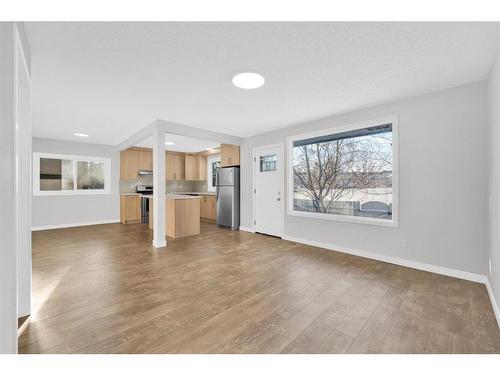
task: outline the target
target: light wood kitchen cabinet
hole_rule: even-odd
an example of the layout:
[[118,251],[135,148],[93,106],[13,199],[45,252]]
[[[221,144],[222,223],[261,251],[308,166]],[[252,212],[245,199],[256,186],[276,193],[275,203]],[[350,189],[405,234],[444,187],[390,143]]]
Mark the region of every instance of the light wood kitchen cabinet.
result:
[[167,152],[166,155],[166,161],[165,165],[166,171],[166,180],[185,180],[185,159],[183,154],[179,153]]
[[153,170],[152,152],[151,150],[139,150],[139,169],[142,170]]
[[197,156],[198,160],[198,180],[201,181],[206,181],[207,179],[207,160],[206,156],[199,155]]
[[166,152],[165,159],[165,172],[166,180],[174,180],[175,168],[175,161],[174,154],[169,152]]
[[121,223],[125,224],[132,223],[139,223],[141,220],[141,195],[120,195],[120,219]]
[[185,178],[185,159],[183,154],[175,154],[175,172],[174,172],[176,181],[177,180],[184,180]]
[[240,164],[240,147],[235,145],[221,144],[220,148],[221,166],[222,167],[235,166],[239,166]]
[[[178,238],[200,234],[200,197],[190,197],[187,199],[183,197],[166,197],[165,201],[166,203],[166,236],[173,238]],[[149,228],[153,229],[153,222],[154,218],[153,211],[153,201],[152,198],[150,202],[149,221]]]
[[197,156],[193,155],[186,154],[185,157],[185,180],[191,181],[198,180],[198,160]]
[[200,216],[201,218],[210,220],[215,221],[216,219],[216,197],[211,195],[204,195],[201,197],[200,208]]
[[[165,151],[165,172],[166,180],[175,181],[187,180],[188,181],[207,181],[207,159],[205,155],[195,154],[187,154],[179,152]],[[140,170],[153,170],[152,149],[133,147],[120,152],[120,178],[124,180],[136,180]],[[233,165],[235,159],[239,164],[239,150],[237,159],[233,156],[228,156],[228,165]],[[234,146],[226,145],[230,147]]]
[[128,149],[120,152],[120,178],[126,180],[137,179],[139,168],[139,151],[136,149]]

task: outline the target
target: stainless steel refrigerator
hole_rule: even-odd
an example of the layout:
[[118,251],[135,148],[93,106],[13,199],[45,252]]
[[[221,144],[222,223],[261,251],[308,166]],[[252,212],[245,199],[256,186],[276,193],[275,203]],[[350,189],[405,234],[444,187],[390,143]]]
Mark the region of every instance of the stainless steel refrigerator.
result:
[[239,229],[240,219],[240,171],[239,167],[227,167],[218,169],[216,177],[216,191],[217,213],[217,224],[223,226],[229,227],[232,229]]

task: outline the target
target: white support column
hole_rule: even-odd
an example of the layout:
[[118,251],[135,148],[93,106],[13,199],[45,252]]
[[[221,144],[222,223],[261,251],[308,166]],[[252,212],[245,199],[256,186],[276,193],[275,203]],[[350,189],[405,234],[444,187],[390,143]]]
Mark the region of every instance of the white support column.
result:
[[14,181],[16,180],[15,165],[15,100],[14,77],[15,65],[14,22],[0,22],[0,152],[0,184],[4,189],[0,197],[0,333],[0,354],[12,354],[17,353],[17,285],[16,220],[16,213]]
[[153,131],[153,246],[157,248],[165,247],[167,245],[166,238],[166,203],[165,199],[166,191],[165,168],[165,134],[161,127],[155,124]]

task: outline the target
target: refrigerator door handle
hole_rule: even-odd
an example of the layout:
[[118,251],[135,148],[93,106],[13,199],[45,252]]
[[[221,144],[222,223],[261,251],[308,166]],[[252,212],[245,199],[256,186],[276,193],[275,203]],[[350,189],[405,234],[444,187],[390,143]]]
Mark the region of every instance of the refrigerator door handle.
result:
[[216,186],[216,201],[218,201],[219,197],[219,171],[217,171],[216,174],[216,180],[215,182]]

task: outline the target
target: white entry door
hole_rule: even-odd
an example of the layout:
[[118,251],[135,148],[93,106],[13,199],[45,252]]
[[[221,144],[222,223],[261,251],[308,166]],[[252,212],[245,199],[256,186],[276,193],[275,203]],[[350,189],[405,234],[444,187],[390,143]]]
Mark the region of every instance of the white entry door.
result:
[[283,203],[284,199],[282,190],[283,186],[283,150],[282,146],[271,146],[267,148],[259,148],[254,150],[254,227],[256,232],[282,237],[283,213]]

